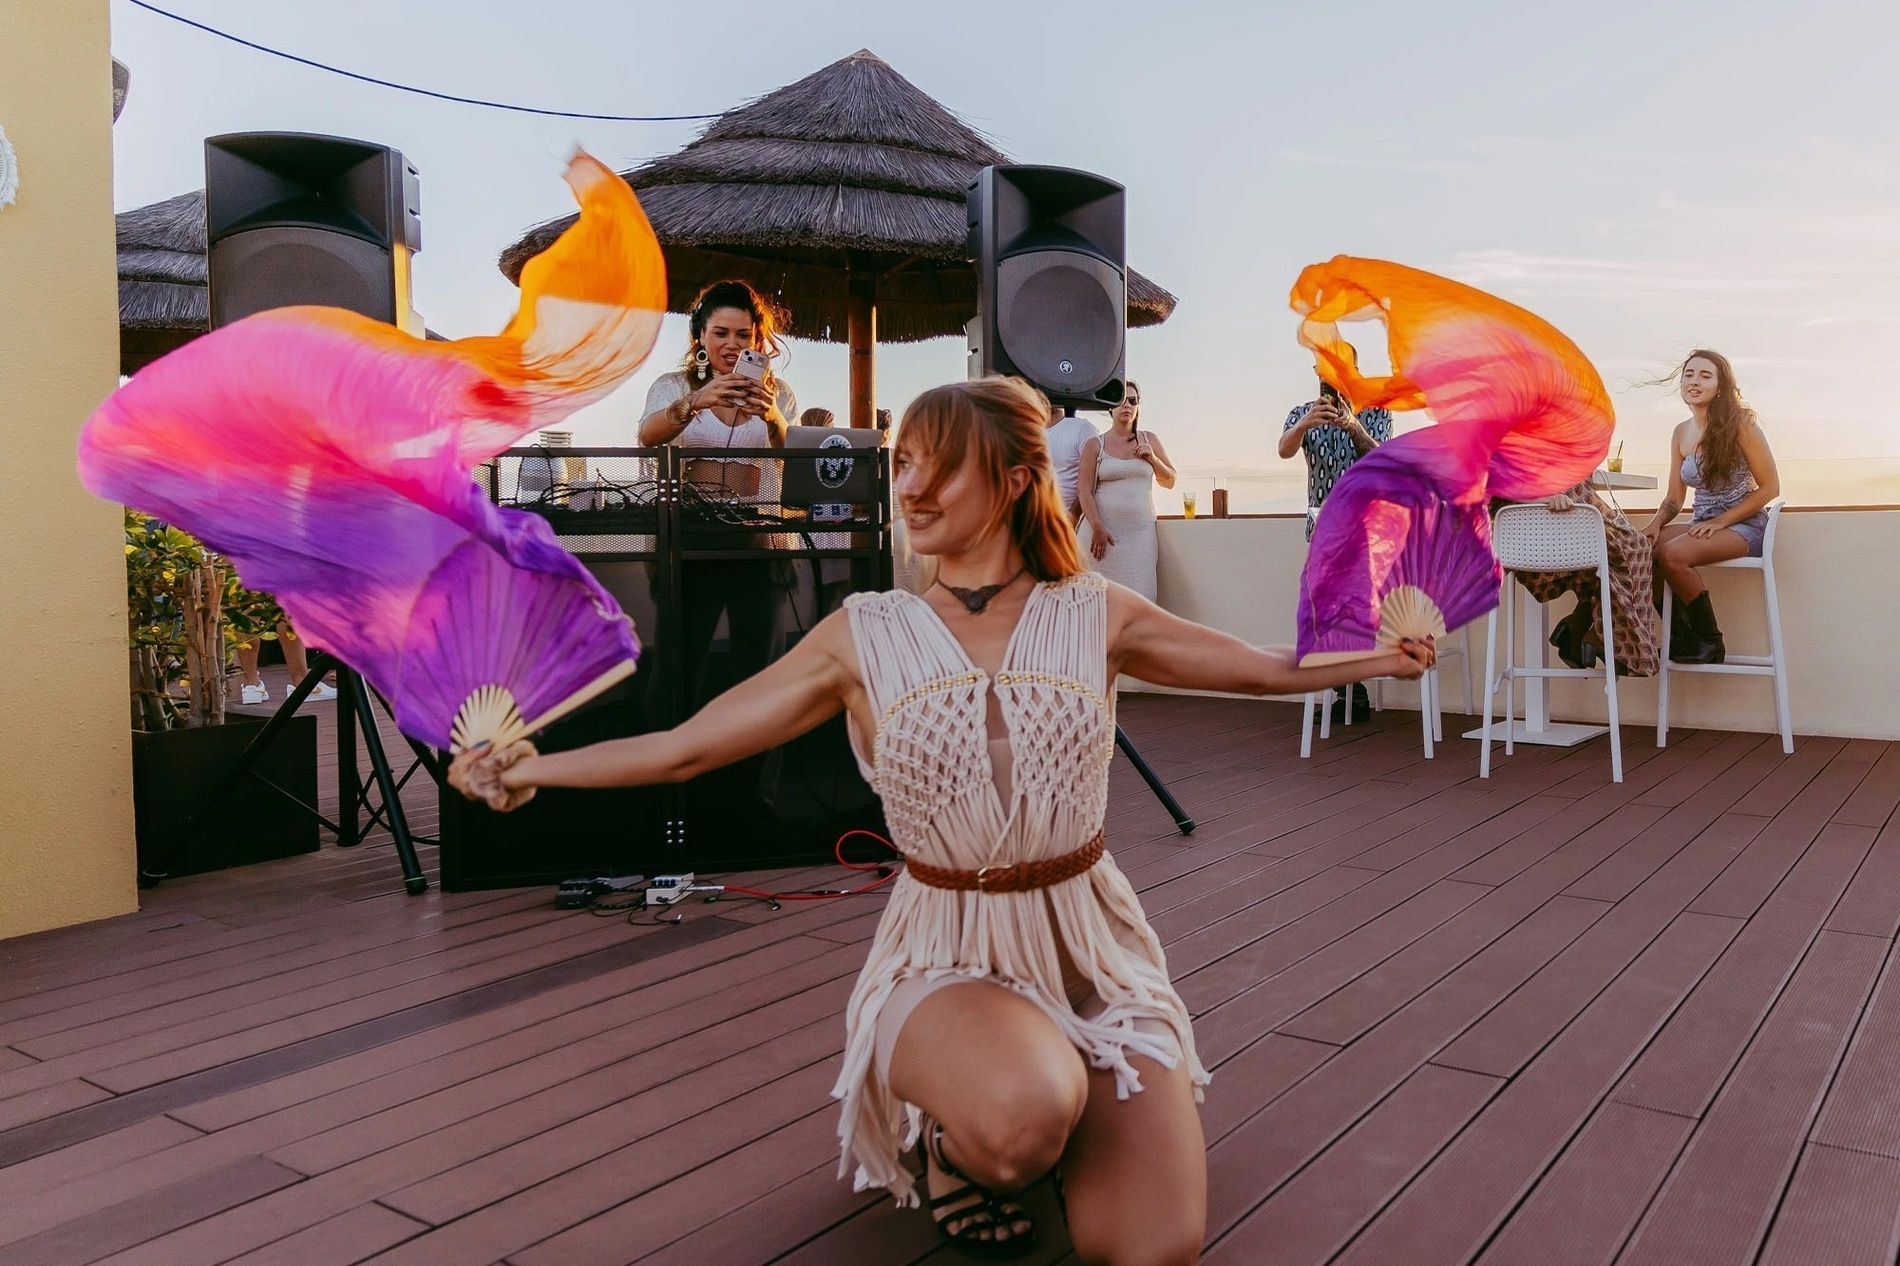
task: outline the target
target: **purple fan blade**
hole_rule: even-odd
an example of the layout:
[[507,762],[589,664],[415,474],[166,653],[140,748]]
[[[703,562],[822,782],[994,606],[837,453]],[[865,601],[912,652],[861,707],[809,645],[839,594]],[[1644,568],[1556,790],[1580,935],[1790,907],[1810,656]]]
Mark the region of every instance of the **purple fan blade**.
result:
[[[1447,629],[1455,629],[1491,610],[1498,601],[1503,573],[1493,553],[1483,483],[1482,458],[1445,430],[1431,428],[1403,435],[1359,459],[1333,489],[1318,522],[1302,577],[1297,640],[1297,654],[1369,653],[1377,649],[1383,602],[1394,590],[1407,585],[1421,589],[1442,611]],[[1463,497],[1447,497],[1447,489],[1462,489]]]

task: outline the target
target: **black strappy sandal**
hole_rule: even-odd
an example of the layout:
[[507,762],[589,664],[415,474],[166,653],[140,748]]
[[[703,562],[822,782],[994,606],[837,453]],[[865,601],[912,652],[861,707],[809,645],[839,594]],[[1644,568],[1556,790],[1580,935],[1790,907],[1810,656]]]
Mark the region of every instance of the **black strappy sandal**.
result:
[[[973,1255],[996,1260],[1021,1258],[1035,1248],[1038,1239],[1034,1223],[1021,1203],[1012,1196],[980,1186],[949,1163],[943,1153],[941,1125],[925,1115],[917,1145],[926,1207],[940,1235],[948,1242]],[[941,1196],[929,1196],[929,1170],[933,1164],[944,1177],[962,1183]],[[1007,1230],[1007,1239],[996,1239],[998,1230]]]

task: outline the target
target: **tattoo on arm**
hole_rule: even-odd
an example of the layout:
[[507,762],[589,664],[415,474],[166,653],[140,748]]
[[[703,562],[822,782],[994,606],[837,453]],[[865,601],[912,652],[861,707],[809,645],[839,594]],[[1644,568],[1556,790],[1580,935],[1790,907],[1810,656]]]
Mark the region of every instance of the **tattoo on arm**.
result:
[[1674,520],[1680,512],[1681,508],[1680,502],[1672,498],[1665,497],[1658,509],[1658,514],[1660,522],[1667,523]]

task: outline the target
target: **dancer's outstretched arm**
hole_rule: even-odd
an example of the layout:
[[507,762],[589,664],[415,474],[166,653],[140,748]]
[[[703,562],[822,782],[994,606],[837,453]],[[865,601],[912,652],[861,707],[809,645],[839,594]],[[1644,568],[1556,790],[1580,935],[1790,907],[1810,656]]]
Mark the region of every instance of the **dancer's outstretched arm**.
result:
[[458,754],[450,768],[450,780],[458,789],[497,808],[512,808],[526,791],[539,787],[615,787],[684,781],[764,751],[807,732],[841,711],[860,689],[843,612],[829,616],[782,658],[714,699],[687,721],[670,730],[602,742],[569,751],[539,756],[525,743],[500,753],[478,748]]
[[1110,669],[1161,686],[1261,695],[1297,694],[1375,677],[1416,678],[1435,663],[1435,647],[1429,639],[1421,643],[1403,643],[1399,650],[1370,658],[1307,668],[1299,668],[1293,648],[1256,648],[1232,636],[1174,615],[1119,585],[1110,590]]

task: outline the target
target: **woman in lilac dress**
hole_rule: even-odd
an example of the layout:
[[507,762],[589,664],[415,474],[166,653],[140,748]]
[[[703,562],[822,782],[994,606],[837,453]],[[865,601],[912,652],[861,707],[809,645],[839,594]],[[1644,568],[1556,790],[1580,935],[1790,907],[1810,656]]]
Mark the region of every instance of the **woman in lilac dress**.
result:
[[[1671,661],[1690,663],[1722,663],[1726,649],[1698,566],[1762,554],[1767,518],[1765,507],[1780,494],[1775,460],[1753,410],[1742,399],[1729,360],[1712,350],[1693,350],[1675,374],[1681,397],[1693,413],[1676,427],[1672,437],[1669,484],[1665,498],[1644,533],[1653,541],[1658,604],[1664,582],[1674,592],[1677,621],[1671,632]],[[1689,524],[1675,524],[1688,488],[1696,490]]]

